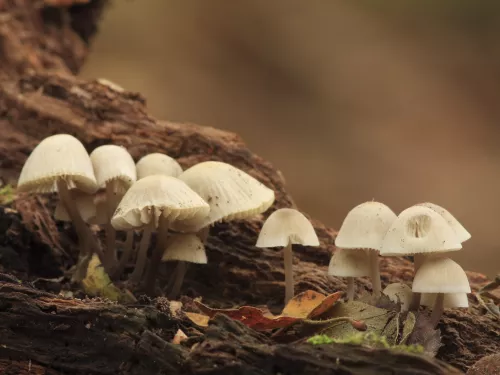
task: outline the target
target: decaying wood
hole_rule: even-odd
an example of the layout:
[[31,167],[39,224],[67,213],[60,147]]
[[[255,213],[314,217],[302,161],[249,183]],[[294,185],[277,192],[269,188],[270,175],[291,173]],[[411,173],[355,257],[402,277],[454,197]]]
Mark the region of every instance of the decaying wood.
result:
[[[192,350],[169,344],[181,322],[170,315],[162,299],[145,306],[126,307],[97,300],[67,300],[18,282],[10,276],[3,275],[0,284],[0,373],[67,374],[176,374],[273,374],[280,373],[383,374],[391,370],[395,373],[422,374],[455,373],[437,360],[345,346],[313,347],[307,344],[274,344],[265,337],[219,316]],[[283,177],[267,162],[249,151],[237,135],[208,127],[159,121],[151,117],[140,94],[128,92],[103,81],[83,81],[74,76],[86,57],[88,40],[95,31],[97,19],[106,1],[93,1],[68,7],[48,7],[47,4],[63,5],[75,2],[11,0],[0,2],[0,175],[4,183],[15,183],[24,162],[35,145],[46,136],[57,133],[68,133],[77,136],[90,152],[97,146],[110,143],[126,146],[135,159],[151,152],[164,152],[178,159],[183,168],[207,160],[223,160],[248,172],[276,191],[276,208],[294,205],[286,191]],[[190,297],[202,296],[205,302],[215,307],[248,304],[280,304],[284,294],[283,254],[279,250],[257,249],[254,245],[263,217],[250,221],[216,225],[207,242],[209,265],[189,267],[183,292]],[[74,262],[76,254],[75,236],[70,227],[55,223],[52,217],[54,198],[18,197],[13,209],[0,208],[0,261],[3,271],[42,289],[58,292],[62,285],[47,279],[58,277]],[[500,337],[498,321],[482,313],[473,299],[470,312],[447,312],[441,326],[444,346],[437,357],[464,371],[482,356],[500,351]],[[315,227],[321,242],[320,248],[297,247],[294,254],[294,267],[297,293],[309,289],[327,293],[346,288],[343,280],[326,276],[328,261],[334,250],[334,231],[315,221]],[[381,275],[384,283],[411,280],[413,267],[407,260],[399,258],[381,259]],[[483,275],[468,273],[475,290],[487,281]],[[361,279],[358,290],[369,290],[369,282]]]

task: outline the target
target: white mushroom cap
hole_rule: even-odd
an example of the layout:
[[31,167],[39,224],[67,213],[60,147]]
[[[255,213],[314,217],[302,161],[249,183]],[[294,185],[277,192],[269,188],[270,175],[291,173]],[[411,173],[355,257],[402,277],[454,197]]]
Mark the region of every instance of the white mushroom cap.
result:
[[122,199],[111,220],[112,226],[117,230],[127,230],[135,228],[140,228],[154,220],[157,228],[160,215],[167,216],[170,222],[191,219],[199,219],[206,216],[210,208],[206,202],[182,181],[176,178],[162,175],[155,175],[146,177],[134,183],[126,193]]
[[453,215],[448,211],[442,207],[432,203],[428,202],[424,203],[417,204],[420,206],[424,206],[429,208],[435,211],[439,214],[446,220],[449,225],[455,232],[457,236],[459,241],[462,243],[466,241],[471,238],[471,235]]
[[96,179],[97,182],[100,188],[104,188],[110,181],[119,181],[118,191],[126,191],[137,179],[135,164],[132,157],[125,148],[115,145],[105,145],[96,148],[90,155]]
[[338,248],[349,249],[367,249],[380,250],[383,239],[391,225],[397,218],[396,214],[388,207],[382,203],[370,201],[358,205],[349,212],[344,220],[335,240],[335,244]]
[[471,291],[467,276],[462,268],[455,262],[448,258],[437,257],[427,259],[420,267],[414,277],[412,291],[419,293],[470,293]]
[[433,210],[423,206],[413,206],[401,212],[388,231],[383,241],[380,254],[384,256],[397,256],[422,253],[429,253],[444,252],[460,250],[462,246],[455,233],[443,217]]
[[331,258],[327,274],[339,277],[361,277],[370,275],[370,263],[368,255],[364,250],[344,249],[337,249]]
[[169,261],[184,261],[192,263],[207,264],[207,259],[204,244],[196,234],[176,234],[168,239],[165,253],[162,258],[162,262]]
[[401,311],[407,311],[411,303],[412,297],[412,289],[408,285],[401,283],[392,283],[385,288],[382,293],[388,297],[392,302],[401,304]]
[[21,172],[17,188],[19,192],[38,193],[48,193],[57,191],[57,187],[56,182],[62,178],[66,181],[70,189],[77,189],[90,194],[95,192],[98,188],[95,178],[93,168],[88,154],[82,143],[73,136],[66,134],[58,134],[46,138],[39,143],[32,152],[26,161]]
[[279,247],[283,247],[289,244],[299,244],[307,246],[319,246],[319,240],[311,223],[304,215],[295,209],[287,208],[283,208],[275,211],[267,218],[261,230],[257,241],[256,246],[260,248]]
[[137,173],[137,179],[141,179],[148,176],[157,174],[175,177],[178,177],[183,171],[181,167],[176,160],[167,155],[159,153],[152,153],[143,157],[138,161],[136,165]]
[[194,220],[189,223],[191,230],[196,231],[216,222],[250,218],[265,211],[273,204],[275,198],[274,191],[268,188],[250,175],[226,163],[214,161],[209,161],[197,164],[183,172],[178,178],[183,181],[204,199],[210,206],[210,213],[202,220],[198,221]]
[[[96,216],[96,206],[94,202],[94,195],[82,193],[83,192],[72,192],[72,197],[75,201],[76,207],[84,221],[87,222]],[[56,220],[70,222],[72,221],[66,209],[61,201],[58,201],[55,209],[54,216]]]
[[[467,293],[450,293],[448,294],[444,294],[443,307],[446,308],[465,308],[469,307],[468,296],[467,298]],[[424,306],[430,306],[430,307],[434,306],[435,300],[438,294],[434,293],[425,293],[421,295],[421,300],[420,304]]]

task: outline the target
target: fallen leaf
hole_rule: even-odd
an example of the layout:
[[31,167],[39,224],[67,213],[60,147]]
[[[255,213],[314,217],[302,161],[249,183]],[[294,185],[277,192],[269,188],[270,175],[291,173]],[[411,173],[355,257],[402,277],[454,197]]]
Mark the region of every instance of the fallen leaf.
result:
[[407,345],[420,345],[424,348],[424,352],[428,355],[434,357],[437,353],[439,349],[442,345],[441,341],[441,337],[439,329],[435,329],[429,317],[424,314],[417,314],[415,324],[413,331],[410,335],[407,340]]
[[186,334],[180,329],[179,328],[175,335],[172,341],[173,344],[179,345],[180,343],[188,338]]
[[87,295],[95,297],[104,297],[110,300],[125,303],[132,303],[136,302],[135,297],[127,290],[122,291],[113,284],[101,263],[98,256],[94,253],[89,263],[87,270],[87,274],[85,278],[82,282],[83,290]]
[[192,322],[198,326],[203,327],[208,327],[208,323],[210,318],[206,315],[195,313],[189,312],[185,312],[186,317],[188,317]]
[[406,344],[406,342],[413,331],[416,323],[416,318],[414,313],[412,312],[408,312],[405,321],[403,325],[402,336],[400,341],[399,344]]
[[380,335],[385,337],[389,345],[394,346],[392,345],[396,345],[399,334],[400,324],[400,313],[396,313],[394,317],[391,319],[389,321],[381,333],[382,334]]
[[170,301],[169,304],[169,309],[173,317],[174,317],[178,318],[181,311],[183,305],[182,302],[178,301]]

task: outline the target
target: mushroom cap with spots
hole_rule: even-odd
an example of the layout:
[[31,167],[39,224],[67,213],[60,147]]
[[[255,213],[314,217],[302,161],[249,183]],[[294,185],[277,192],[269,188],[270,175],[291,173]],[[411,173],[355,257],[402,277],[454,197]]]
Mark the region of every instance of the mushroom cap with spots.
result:
[[67,182],[69,189],[76,189],[91,194],[97,191],[98,187],[89,155],[81,142],[73,136],[66,134],[58,134],[46,138],[39,143],[32,152],[26,161],[22,169],[17,187],[18,192],[37,193],[49,193],[57,191],[57,181],[62,179]]
[[466,241],[471,238],[471,235],[455,217],[448,211],[442,207],[430,202],[420,203],[419,202],[418,206],[424,206],[429,208],[435,211],[443,217],[455,232],[459,241],[462,243]]
[[178,230],[195,232],[216,222],[250,218],[265,211],[273,204],[275,197],[274,191],[268,188],[252,176],[226,163],[215,161],[209,161],[197,164],[183,172],[178,178],[183,181],[209,204],[210,208],[208,215],[201,220],[192,220],[183,228],[179,227]]
[[100,188],[104,188],[109,182],[114,181],[118,182],[116,187],[117,191],[125,192],[137,179],[136,168],[133,159],[126,149],[123,147],[115,145],[105,145],[96,148],[90,155],[96,179],[97,182]]
[[467,276],[463,269],[455,262],[449,258],[439,257],[427,259],[419,268],[414,278],[413,282],[412,291],[418,293],[470,293],[471,291]]
[[370,249],[380,251],[381,246],[383,239],[391,225],[395,221],[397,217],[395,213],[385,204],[378,202],[370,201],[361,204],[352,209],[346,216],[335,240],[335,244],[338,248],[349,249]]
[[176,234],[168,239],[166,249],[162,259],[163,262],[170,261],[182,261],[201,264],[207,264],[207,259],[204,244],[196,234]]
[[370,275],[370,260],[365,250],[357,249],[337,249],[332,256],[329,264],[328,273],[330,275],[340,277],[361,277]]
[[392,302],[401,304],[401,310],[404,311],[408,310],[411,303],[412,297],[412,289],[408,285],[401,283],[392,283],[387,286],[382,292],[382,294],[386,295]]
[[168,176],[177,177],[183,172],[182,168],[176,160],[167,155],[160,153],[152,153],[143,157],[138,161],[136,165],[137,175],[137,179],[141,179],[148,176],[153,175],[164,175]]
[[260,248],[281,247],[287,246],[289,243],[294,244],[298,244],[308,246],[319,246],[319,240],[311,223],[302,213],[294,209],[288,208],[283,208],[275,211],[267,218],[259,234],[256,246]]
[[198,220],[204,217],[208,214],[210,207],[205,201],[182,181],[174,177],[159,175],[152,175],[144,178],[135,182],[125,194],[114,214],[111,220],[112,226],[117,230],[128,230],[136,228],[141,228],[150,223],[154,220],[155,227],[158,227],[160,215],[162,215],[168,219],[170,223],[191,219]]
[[[468,300],[467,293],[448,293],[444,294],[443,307],[446,308],[468,308],[469,304]],[[434,293],[425,293],[421,295],[421,299],[420,304],[423,306],[427,306],[431,307],[434,306],[435,300],[438,294]]]
[[380,252],[384,256],[398,256],[425,253],[431,253],[446,252],[460,250],[462,246],[455,233],[443,217],[433,210],[427,207],[421,206],[413,206],[400,213],[397,219],[395,220],[384,238]]

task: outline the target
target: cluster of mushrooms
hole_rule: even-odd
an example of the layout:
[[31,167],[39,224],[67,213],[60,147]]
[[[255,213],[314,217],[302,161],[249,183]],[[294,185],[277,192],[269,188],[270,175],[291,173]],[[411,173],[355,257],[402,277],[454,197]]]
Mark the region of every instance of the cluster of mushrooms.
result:
[[[33,150],[22,169],[17,188],[18,192],[40,194],[57,192],[59,197],[54,215],[57,220],[68,221],[73,224],[79,243],[79,259],[72,272],[73,281],[81,281],[85,277],[89,261],[94,253],[98,255],[107,273],[114,279],[121,279],[129,262],[135,258],[135,266],[128,278],[128,283],[143,284],[145,292],[154,295],[158,270],[162,262],[176,261],[177,265],[165,289],[170,298],[175,298],[180,292],[188,263],[207,264],[207,258],[204,246],[211,226],[217,222],[248,219],[264,212],[274,203],[275,195],[273,191],[246,173],[226,163],[214,161],[201,162],[184,171],[177,161],[165,154],[155,153],[144,156],[136,163],[125,148],[114,145],[99,146],[89,155],[81,142],[69,134],[58,134],[46,138]],[[401,304],[402,309],[417,309],[421,305],[434,305],[432,319],[437,325],[444,307],[468,307],[467,294],[471,291],[466,275],[459,265],[450,259],[435,256],[435,254],[462,249],[461,243],[471,236],[450,213],[439,206],[427,203],[410,207],[398,216],[381,202],[366,202],[352,209],[345,219],[336,239],[337,250],[331,260],[328,271],[330,275],[348,278],[348,300],[354,299],[354,277],[371,276],[374,296],[378,297],[381,292],[379,265],[379,254],[393,256],[414,255],[415,273],[413,290],[403,284],[391,284],[382,292]],[[292,245],[319,246],[319,240],[312,225],[302,213],[290,208],[283,208],[275,211],[266,219],[255,246],[262,248],[284,247],[285,303],[294,296]],[[106,243],[104,251],[88,225],[101,225],[105,227]],[[122,252],[117,252],[117,231],[126,232]],[[153,231],[157,233],[155,249],[149,249]],[[142,234],[139,243],[135,246],[136,233]]]
[[331,259],[328,271],[330,275],[347,278],[348,289],[347,294],[349,300],[354,299],[354,277],[371,276],[374,297],[379,298],[381,291],[381,283],[379,269],[379,254],[383,256],[414,256],[414,277],[412,288],[404,284],[396,283],[388,285],[382,292],[393,301],[400,303],[402,311],[417,310],[420,305],[433,307],[431,318],[434,327],[439,321],[445,308],[468,308],[467,294],[471,291],[466,273],[456,262],[444,256],[446,253],[462,249],[462,243],[472,237],[453,215],[445,209],[433,203],[421,203],[408,208],[397,215],[387,206],[379,202],[371,201],[357,206],[348,213],[340,229],[335,242],[338,249]]

